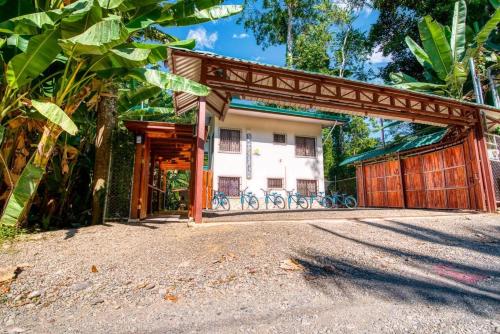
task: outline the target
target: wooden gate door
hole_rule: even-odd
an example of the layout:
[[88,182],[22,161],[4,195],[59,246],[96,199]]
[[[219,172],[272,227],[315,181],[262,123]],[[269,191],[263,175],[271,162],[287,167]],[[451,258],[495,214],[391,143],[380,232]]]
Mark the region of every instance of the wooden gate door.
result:
[[410,157],[402,160],[404,172],[405,192],[406,203],[408,208],[456,209],[467,209],[471,208],[471,204],[465,152],[464,145],[458,145],[423,155]]
[[203,171],[203,183],[202,204],[202,208],[206,209],[210,209],[212,208],[213,186],[213,172],[211,171]]
[[404,177],[404,190],[405,194],[406,204],[408,208],[422,208],[426,207],[426,197],[424,181],[424,174],[422,168],[422,156],[413,156],[402,160],[403,171]]
[[366,187],[366,205],[376,207],[403,207],[402,189],[399,163],[396,159],[391,161],[381,162],[364,166],[364,170]]

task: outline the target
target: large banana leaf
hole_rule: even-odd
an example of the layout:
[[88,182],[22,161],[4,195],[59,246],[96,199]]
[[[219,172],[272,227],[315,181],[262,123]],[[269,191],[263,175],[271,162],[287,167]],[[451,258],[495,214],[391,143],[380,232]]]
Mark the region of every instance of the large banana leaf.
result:
[[416,58],[419,63],[424,67],[426,63],[431,65],[431,61],[429,57],[425,51],[410,37],[406,35],[405,41],[408,46],[410,50]]
[[176,41],[171,43],[165,44],[159,44],[137,43],[135,42],[130,44],[134,47],[142,49],[147,49],[151,51],[148,59],[149,63],[153,64],[167,60],[168,54],[168,47],[177,47],[189,49],[193,49],[195,47],[196,43],[194,39],[188,39],[186,40]]
[[161,16],[162,7],[158,5],[151,6],[145,7],[141,9],[141,15],[134,18],[127,23],[126,27],[129,33],[132,33],[144,29],[153,24],[157,23]]
[[162,16],[160,21],[168,21],[185,18],[193,15],[197,12],[210,8],[214,6],[220,5],[225,1],[221,0],[181,0],[169,7],[164,7],[162,10]]
[[98,0],[99,5],[103,8],[108,9],[114,9],[120,6],[124,1],[125,0]]
[[210,8],[198,11],[196,11],[193,15],[185,17],[179,18],[169,21],[159,23],[163,26],[167,26],[169,25],[176,26],[182,26],[198,24],[215,20],[228,17],[240,13],[243,9],[243,7],[239,5],[222,5],[220,6],[214,6]]
[[45,172],[45,169],[34,165],[31,159],[25,167],[16,183],[12,192],[5,206],[3,214],[1,218],[0,225],[12,227],[16,227],[18,222],[25,216],[27,208],[32,196],[35,192]]
[[422,43],[425,50],[431,61],[434,70],[441,80],[445,80],[448,74],[451,70],[451,67],[453,63],[453,59],[451,49],[445,35],[443,27],[430,16],[426,16],[420,21],[418,26]]
[[[102,8],[95,4],[94,0],[81,0],[70,5],[70,6],[79,5],[77,10],[71,11],[70,15],[68,15],[61,20],[61,36],[63,39],[67,39],[83,33],[84,32],[93,25],[97,23],[102,20]],[[64,9],[67,10],[69,6]]]
[[9,46],[14,46],[18,49],[23,52],[26,52],[28,47],[29,42],[29,38],[25,36],[20,35],[16,34],[13,34],[7,38],[7,43],[5,43]]
[[46,32],[31,39],[28,44],[27,51],[12,58],[7,67],[6,76],[9,86],[16,88],[22,87],[41,74],[54,60],[61,50],[58,44],[59,30],[47,30]]
[[145,108],[134,108],[130,109],[125,112],[121,113],[119,116],[120,119],[135,119],[145,117],[152,117],[156,116],[167,115],[174,116],[175,112],[173,108],[153,107],[149,107]]
[[38,34],[41,28],[50,28],[54,27],[57,21],[61,17],[62,11],[60,10],[52,10],[52,11],[32,13],[13,18],[6,21],[0,23],[0,32],[10,34],[30,35],[34,35]]
[[407,82],[403,83],[397,84],[392,87],[394,87],[402,89],[417,90],[418,91],[435,93],[437,91],[443,91],[447,88],[446,87],[445,85],[429,83],[425,82]]
[[121,94],[118,100],[118,108],[120,112],[124,112],[141,103],[142,102],[155,97],[161,93],[162,89],[156,86],[143,86],[126,93]]
[[454,15],[453,18],[450,45],[454,61],[461,61],[465,53],[466,45],[466,21],[467,9],[466,4],[464,0],[460,0],[455,3]]
[[487,22],[479,32],[476,37],[476,41],[478,45],[482,45],[483,44],[488,40],[489,36],[493,30],[497,27],[500,22],[500,8],[498,8],[493,15]]
[[397,72],[399,73],[390,73],[390,78],[393,83],[396,84],[406,83],[417,82],[417,79],[409,75],[405,74],[401,72]]
[[167,90],[177,91],[189,93],[198,96],[206,96],[210,93],[210,89],[203,85],[180,76],[157,70],[147,69],[141,68],[143,69],[134,69],[130,70],[127,76],[130,78]]
[[77,126],[74,123],[61,108],[55,104],[50,102],[40,102],[35,100],[31,100],[32,104],[34,108],[51,122],[57,125],[67,132],[72,135],[76,134],[78,130]]
[[68,39],[61,39],[59,43],[63,49],[68,54],[72,54],[77,56],[85,54],[88,55],[104,55],[112,48],[125,42],[129,35],[127,31],[121,22],[120,18],[116,16],[111,16],[91,26],[91,27],[81,34]]
[[90,68],[95,72],[104,71],[108,71],[112,69],[127,68],[131,68],[142,67],[148,64],[148,59],[151,51],[147,49],[135,48],[115,48],[117,49],[112,49],[103,57],[96,57],[95,62],[91,64]]

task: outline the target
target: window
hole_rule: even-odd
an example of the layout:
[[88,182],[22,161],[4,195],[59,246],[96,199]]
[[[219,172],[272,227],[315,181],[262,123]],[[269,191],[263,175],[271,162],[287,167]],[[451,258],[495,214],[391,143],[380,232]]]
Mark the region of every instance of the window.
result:
[[237,197],[239,196],[240,184],[240,178],[238,177],[219,177],[218,180],[218,191],[222,192],[227,196],[233,197]]
[[296,137],[295,140],[295,147],[296,155],[299,156],[306,156],[315,157],[316,155],[316,139],[311,137]]
[[317,194],[317,184],[316,180],[304,180],[298,179],[297,182],[297,192],[305,196],[310,196],[314,194]]
[[268,178],[267,181],[267,188],[270,189],[283,189],[283,179],[281,178]]
[[285,144],[286,142],[286,135],[284,134],[274,133],[273,136],[273,143],[276,144]]
[[222,129],[220,129],[220,142],[219,147],[220,151],[227,152],[240,152],[240,134],[241,136],[240,130]]

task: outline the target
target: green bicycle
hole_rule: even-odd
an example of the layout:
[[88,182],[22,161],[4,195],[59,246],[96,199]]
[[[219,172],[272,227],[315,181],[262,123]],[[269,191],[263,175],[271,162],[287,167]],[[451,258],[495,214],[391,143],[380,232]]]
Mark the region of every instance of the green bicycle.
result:
[[259,202],[256,196],[251,192],[247,192],[248,187],[241,191],[240,194],[240,201],[242,210],[244,210],[246,205],[248,209],[258,210],[259,208]]

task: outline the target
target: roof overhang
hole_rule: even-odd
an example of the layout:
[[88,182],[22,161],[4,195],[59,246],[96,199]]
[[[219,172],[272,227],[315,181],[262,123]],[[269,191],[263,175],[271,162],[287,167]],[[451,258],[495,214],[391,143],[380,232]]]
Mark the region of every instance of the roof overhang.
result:
[[[222,56],[211,53],[175,48],[169,48],[168,66],[173,73],[211,87],[211,93],[206,97],[207,109],[222,119],[227,112],[232,97],[307,110],[313,109],[327,112],[375,117],[441,126],[455,125],[460,126],[471,126],[478,121],[478,114],[482,109],[490,123],[500,121],[500,110],[493,107],[464,102],[438,96],[410,91],[316,73],[295,70]],[[181,114],[198,106],[198,97],[185,93],[174,93],[174,104],[176,111]]]

